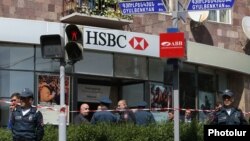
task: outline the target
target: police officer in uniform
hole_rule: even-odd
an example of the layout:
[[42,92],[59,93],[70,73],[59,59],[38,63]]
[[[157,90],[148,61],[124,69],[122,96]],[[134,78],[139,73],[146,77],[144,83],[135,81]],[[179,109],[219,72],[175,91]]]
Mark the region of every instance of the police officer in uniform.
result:
[[91,119],[91,123],[94,124],[101,122],[116,123],[118,119],[117,118],[114,114],[109,111],[108,110],[109,107],[112,102],[108,97],[105,96],[103,97],[98,101],[100,101],[100,105],[101,109],[95,113],[93,115]]
[[137,106],[138,108],[139,109],[135,112],[136,124],[139,125],[147,125],[151,123],[155,123],[155,120],[152,113],[148,111],[147,111],[144,109],[147,105],[148,104],[144,101],[140,102],[139,102]]
[[223,92],[222,97],[223,101],[223,105],[220,110],[215,113],[215,116],[211,124],[220,125],[246,125],[247,123],[247,122],[244,117],[243,112],[239,109],[234,107],[233,105],[234,99],[233,97],[234,93],[230,90],[227,89]]
[[43,137],[44,133],[43,121],[43,117],[40,111],[38,111],[36,107],[32,107],[33,97],[33,93],[27,88],[26,88],[21,92],[20,99],[20,106],[18,106],[13,110],[12,115],[11,123],[12,125],[13,141],[41,141]]

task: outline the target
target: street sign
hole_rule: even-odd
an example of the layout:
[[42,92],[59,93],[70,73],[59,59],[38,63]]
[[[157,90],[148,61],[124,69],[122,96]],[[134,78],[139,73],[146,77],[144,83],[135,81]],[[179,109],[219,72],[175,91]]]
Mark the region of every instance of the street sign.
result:
[[119,2],[119,6],[123,15],[135,14],[139,14],[152,13],[166,12],[166,7],[162,0],[144,0],[142,1],[129,1]]
[[234,3],[235,0],[190,0],[190,2],[189,2],[187,10],[190,11],[194,10],[198,11],[205,10],[214,10],[229,9],[233,7]]

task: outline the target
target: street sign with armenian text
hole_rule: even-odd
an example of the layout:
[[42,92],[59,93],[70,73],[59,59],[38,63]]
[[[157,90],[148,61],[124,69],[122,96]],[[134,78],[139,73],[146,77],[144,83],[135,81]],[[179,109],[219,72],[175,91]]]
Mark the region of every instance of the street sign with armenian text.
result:
[[216,10],[225,9],[229,9],[233,7],[234,3],[235,0],[190,0],[190,1],[187,8],[188,11],[194,11],[211,10]]
[[167,11],[166,8],[166,7],[162,0],[143,0],[141,1],[127,1],[119,2],[119,6],[123,15],[136,14],[142,14],[153,13],[157,13],[162,12],[162,13]]

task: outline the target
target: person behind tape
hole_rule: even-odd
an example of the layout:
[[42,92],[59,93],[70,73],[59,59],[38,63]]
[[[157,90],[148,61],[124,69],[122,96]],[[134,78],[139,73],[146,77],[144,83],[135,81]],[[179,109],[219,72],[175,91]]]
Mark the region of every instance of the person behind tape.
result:
[[153,115],[150,111],[146,110],[145,109],[147,105],[148,104],[144,101],[142,101],[137,104],[138,109],[135,113],[136,123],[136,125],[148,125],[156,122]]
[[101,97],[99,101],[100,101],[100,108],[101,106],[100,110],[94,113],[91,119],[91,124],[104,123],[102,122],[109,123],[117,123],[118,119],[117,118],[114,114],[109,111],[110,104],[112,104],[112,102],[109,98],[109,97],[104,96],[102,97]]
[[12,129],[13,141],[41,141],[44,135],[43,118],[43,117],[40,111],[38,111],[36,107],[32,107],[33,97],[33,93],[27,88],[26,88],[21,92],[20,97],[20,106],[17,107],[13,110],[12,115],[11,123],[12,125]]
[[239,109],[233,106],[234,99],[233,95],[235,94],[230,90],[226,89],[223,93],[222,95],[223,105],[220,109],[220,110],[215,113],[215,116],[211,123],[211,124],[216,125],[244,125],[248,124],[247,121],[246,121],[242,111]]

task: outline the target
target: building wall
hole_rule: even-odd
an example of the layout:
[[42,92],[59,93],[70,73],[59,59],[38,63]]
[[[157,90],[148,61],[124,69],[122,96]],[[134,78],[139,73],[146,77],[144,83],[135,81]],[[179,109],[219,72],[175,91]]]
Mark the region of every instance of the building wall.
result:
[[59,21],[60,17],[61,19],[63,8],[63,0],[1,0],[0,3],[0,16],[3,17],[15,18],[24,19],[40,20],[51,21]]
[[[242,18],[247,15],[250,16],[250,0],[239,0],[241,1],[236,1],[232,10],[232,24],[225,24],[221,23],[221,24],[214,22],[209,21],[205,21],[202,23],[198,23],[190,20],[189,15],[186,23],[182,23],[179,19],[178,26],[181,32],[185,32],[186,39],[188,40],[213,46],[232,50],[240,52],[250,54],[249,50],[250,46],[246,37],[243,32],[241,25]],[[134,16],[134,23],[127,29],[137,32],[145,32],[151,34],[156,34],[167,31],[165,30],[172,25],[171,15],[159,14],[146,14],[142,15]]]

